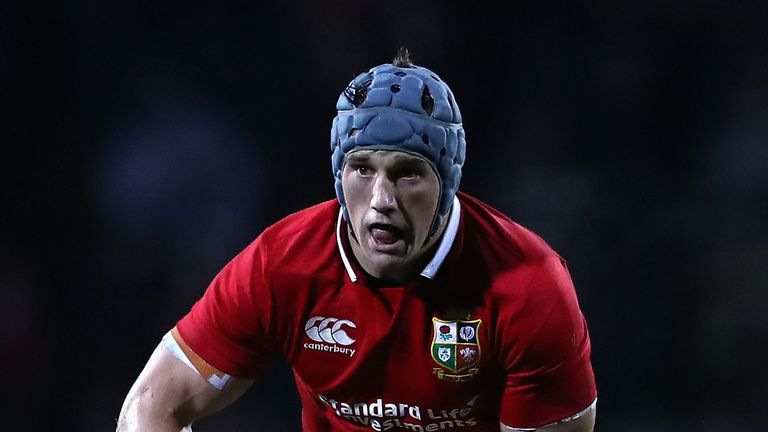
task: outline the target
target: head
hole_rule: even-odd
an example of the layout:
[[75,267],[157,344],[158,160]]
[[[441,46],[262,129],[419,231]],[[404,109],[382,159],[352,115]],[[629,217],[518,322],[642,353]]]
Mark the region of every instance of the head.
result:
[[429,70],[411,63],[406,51],[402,51],[392,64],[383,64],[357,76],[340,95],[331,133],[332,162],[336,192],[344,216],[352,230],[355,255],[368,272],[379,278],[391,276],[413,266],[435,242],[449,212],[460,181],[465,152],[465,141],[460,112],[450,89],[438,76]]

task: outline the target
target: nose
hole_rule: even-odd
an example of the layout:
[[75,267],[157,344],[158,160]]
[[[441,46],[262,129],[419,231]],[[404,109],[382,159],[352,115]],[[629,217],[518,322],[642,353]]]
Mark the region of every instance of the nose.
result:
[[370,207],[382,213],[387,213],[391,212],[397,208],[397,201],[393,183],[385,176],[378,176],[373,185]]

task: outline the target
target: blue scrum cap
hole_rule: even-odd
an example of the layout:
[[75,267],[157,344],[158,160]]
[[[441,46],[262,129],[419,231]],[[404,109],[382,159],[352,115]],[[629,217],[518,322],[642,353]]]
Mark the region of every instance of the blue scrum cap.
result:
[[342,188],[342,173],[347,154],[357,150],[398,150],[420,155],[431,164],[440,182],[440,199],[432,230],[436,229],[450,209],[460,182],[466,146],[461,114],[449,86],[429,69],[413,65],[399,67],[392,64],[383,64],[357,76],[349,84],[339,97],[336,107],[338,112],[333,121],[331,134],[332,168],[335,179],[335,191],[347,221],[349,217]]

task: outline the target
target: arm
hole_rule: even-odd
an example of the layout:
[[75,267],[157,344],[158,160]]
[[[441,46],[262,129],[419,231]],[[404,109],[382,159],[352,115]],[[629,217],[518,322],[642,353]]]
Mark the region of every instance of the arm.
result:
[[533,272],[523,308],[516,310],[515,320],[510,320],[503,329],[508,331],[506,339],[512,341],[507,352],[507,373],[500,413],[501,431],[592,432],[594,425],[596,402],[596,387],[590,359],[591,345],[586,322],[580,310],[573,286],[564,263],[556,256],[547,260],[539,266],[530,268]]
[[217,389],[196,371],[177,358],[166,348],[161,343],[154,351],[143,370],[129,391],[121,409],[117,426],[117,432],[144,431],[190,431],[189,425],[198,418],[211,414],[227,406],[243,394],[252,384],[252,380],[232,378],[221,391]]
[[595,405],[593,404],[578,417],[568,420],[559,422],[534,429],[520,429],[512,428],[501,423],[500,428],[500,432],[517,432],[521,431],[540,432],[593,432],[594,428],[596,413]]
[[268,287],[264,262],[266,254],[262,236],[242,251],[221,270],[211,283],[203,296],[164,338],[152,355],[126,397],[118,419],[117,432],[151,431],[156,432],[189,430],[189,425],[198,418],[211,414],[230,404],[245,392],[266,362],[269,355],[265,348],[269,340],[267,332],[270,319],[271,294]]

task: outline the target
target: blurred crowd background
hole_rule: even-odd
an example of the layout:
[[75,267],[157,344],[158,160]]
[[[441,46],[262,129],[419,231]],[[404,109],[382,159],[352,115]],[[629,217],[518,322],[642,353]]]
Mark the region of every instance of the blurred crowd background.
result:
[[[313,0],[305,2],[209,2],[204,4],[141,1],[3,4],[0,8],[0,86],[4,108],[1,154],[3,235],[0,239],[0,315],[4,393],[2,430],[112,431],[125,394],[162,335],[189,309],[219,269],[268,225],[301,208],[333,197],[329,133],[337,96],[354,75],[391,59],[400,45],[409,47],[417,63],[431,68],[451,85],[463,113],[468,145],[462,187],[538,233],[567,259],[593,340],[593,361],[600,397],[597,431],[761,431],[768,417],[768,3],[697,0],[654,1],[530,2],[524,5],[436,1]],[[258,383],[230,409],[198,423],[198,431],[298,431],[300,410],[288,366],[276,360]]]

